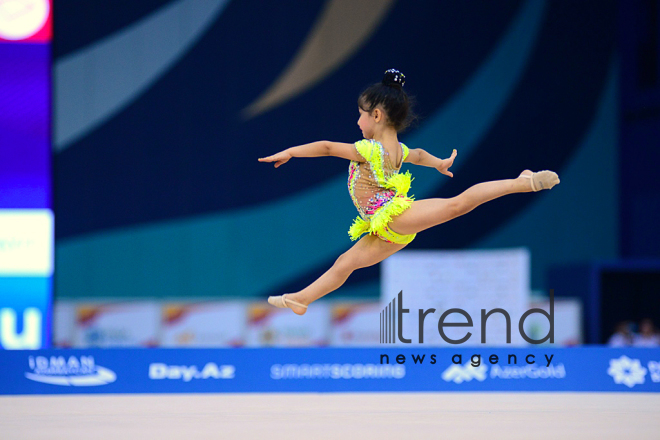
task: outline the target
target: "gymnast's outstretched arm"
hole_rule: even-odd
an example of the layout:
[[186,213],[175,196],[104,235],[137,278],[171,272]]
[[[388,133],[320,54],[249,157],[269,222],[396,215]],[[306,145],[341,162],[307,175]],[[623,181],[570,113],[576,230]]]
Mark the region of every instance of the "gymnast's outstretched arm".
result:
[[404,162],[410,163],[418,165],[436,168],[439,172],[453,178],[453,173],[447,170],[452,166],[457,153],[458,152],[454,149],[450,157],[446,159],[441,159],[420,148],[416,149],[410,149],[409,153]]
[[261,162],[275,162],[274,166],[277,168],[293,157],[309,157],[332,156],[339,157],[364,163],[365,159],[356,151],[354,144],[325,141],[318,141],[298,146],[292,147],[270,156],[257,159]]

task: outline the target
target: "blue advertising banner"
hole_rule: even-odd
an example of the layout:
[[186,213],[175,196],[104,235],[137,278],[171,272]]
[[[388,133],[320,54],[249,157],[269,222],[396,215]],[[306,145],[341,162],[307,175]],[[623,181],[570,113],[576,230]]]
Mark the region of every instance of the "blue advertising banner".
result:
[[660,349],[617,349],[601,347],[583,347],[564,349],[540,348],[492,348],[382,349],[376,348],[354,349],[109,349],[70,350],[0,351],[0,362],[3,374],[0,380],[0,394],[137,393],[276,392],[463,391],[623,391],[660,392]]

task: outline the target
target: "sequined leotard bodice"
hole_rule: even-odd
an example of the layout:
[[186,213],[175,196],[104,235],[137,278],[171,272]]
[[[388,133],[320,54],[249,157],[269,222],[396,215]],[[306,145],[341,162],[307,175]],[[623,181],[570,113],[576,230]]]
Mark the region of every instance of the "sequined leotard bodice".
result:
[[413,199],[406,196],[412,181],[409,171],[403,174],[399,173],[402,164],[410,151],[404,143],[399,144],[402,150],[402,157],[399,166],[395,167],[382,145],[376,141],[366,139],[355,143],[356,150],[366,160],[363,162],[351,161],[349,168],[348,188],[353,202],[360,215],[351,227],[349,234],[352,240],[356,240],[361,234],[368,232],[383,237],[385,231],[393,216],[400,214],[411,205]]
[[399,173],[400,168],[408,153],[408,147],[401,143],[402,155],[401,163],[397,168],[393,165],[387,152],[379,142],[372,140],[363,140],[355,144],[358,153],[365,158],[365,162],[351,161],[349,169],[348,189],[354,204],[363,219],[369,219],[378,209],[382,207],[396,195],[396,189],[386,187],[388,179]]

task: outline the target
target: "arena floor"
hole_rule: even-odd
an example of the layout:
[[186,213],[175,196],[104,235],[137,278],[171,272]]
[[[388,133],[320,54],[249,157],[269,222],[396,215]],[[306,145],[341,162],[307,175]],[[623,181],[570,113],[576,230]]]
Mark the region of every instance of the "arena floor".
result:
[[130,439],[137,438],[172,439],[324,439],[347,438],[365,439],[406,438],[440,438],[469,439],[473,438],[504,439],[654,439],[660,438],[660,394],[629,393],[431,393],[223,394],[111,395],[39,396],[0,396],[0,431],[2,439]]

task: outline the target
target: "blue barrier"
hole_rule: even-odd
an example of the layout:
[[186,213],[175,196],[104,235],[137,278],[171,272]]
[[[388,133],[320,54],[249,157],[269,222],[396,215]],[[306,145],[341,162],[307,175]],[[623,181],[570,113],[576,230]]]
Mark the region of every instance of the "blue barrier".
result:
[[660,349],[619,349],[602,347],[558,348],[388,348],[249,349],[79,349],[0,352],[2,375],[0,379],[0,394],[141,393],[270,392],[352,392],[385,391],[613,391],[660,392]]

